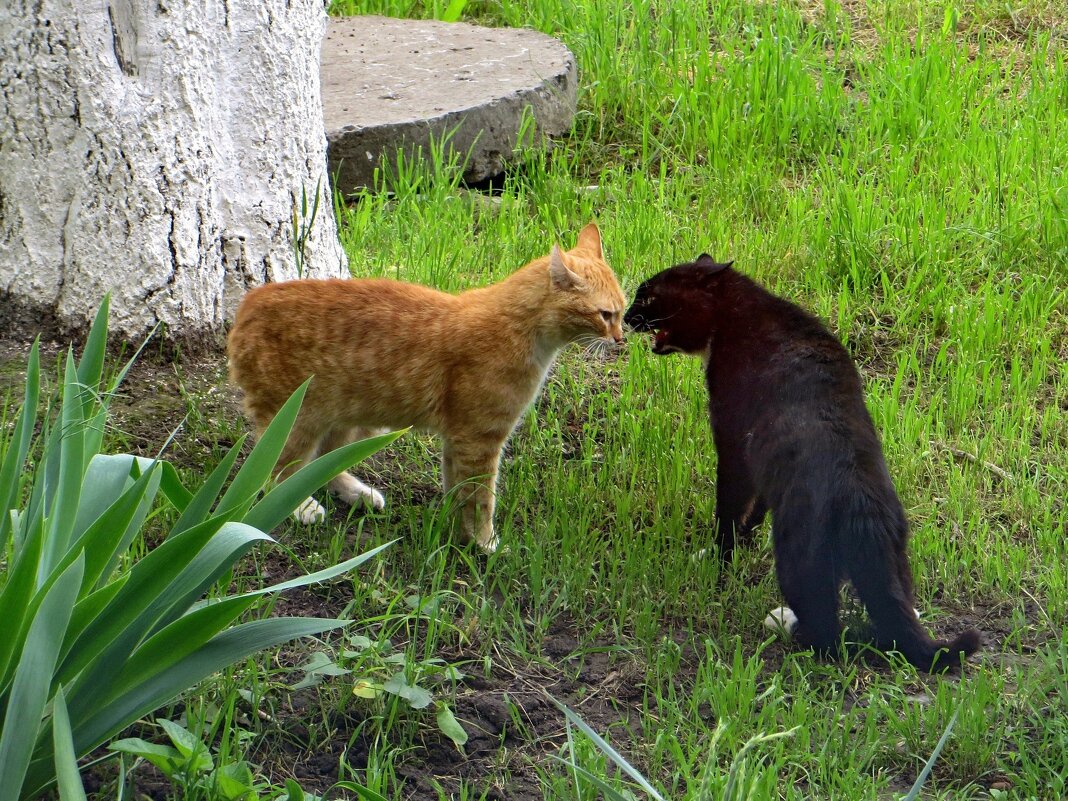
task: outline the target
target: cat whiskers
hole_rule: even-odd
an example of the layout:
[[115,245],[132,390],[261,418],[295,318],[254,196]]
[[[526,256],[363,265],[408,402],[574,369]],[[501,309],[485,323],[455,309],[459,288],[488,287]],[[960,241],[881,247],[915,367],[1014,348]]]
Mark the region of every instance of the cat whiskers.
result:
[[583,358],[608,358],[618,352],[621,349],[612,340],[602,337],[587,334],[579,337],[574,341],[580,346]]

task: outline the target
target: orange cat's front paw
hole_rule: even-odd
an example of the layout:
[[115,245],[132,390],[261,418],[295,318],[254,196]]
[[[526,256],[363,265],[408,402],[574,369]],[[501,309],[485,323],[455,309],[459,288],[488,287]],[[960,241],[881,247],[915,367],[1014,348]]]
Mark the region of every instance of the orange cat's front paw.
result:
[[483,553],[490,554],[497,552],[500,546],[500,540],[492,530],[487,534],[480,535],[474,539]]
[[313,498],[309,497],[294,510],[293,515],[296,520],[304,525],[308,525],[320,522],[325,519],[326,515],[324,507]]

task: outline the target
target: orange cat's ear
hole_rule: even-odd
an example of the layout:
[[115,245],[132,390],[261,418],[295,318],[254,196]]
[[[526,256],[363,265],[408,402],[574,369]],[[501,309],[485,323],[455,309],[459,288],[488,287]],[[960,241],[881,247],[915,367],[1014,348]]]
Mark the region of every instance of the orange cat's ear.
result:
[[591,222],[582,229],[578,237],[577,248],[581,248],[596,254],[596,258],[603,259],[603,252],[601,238],[598,226]]
[[563,255],[558,245],[554,245],[550,255],[549,270],[553,288],[561,290],[567,290],[575,288],[581,285],[581,279],[565,265]]

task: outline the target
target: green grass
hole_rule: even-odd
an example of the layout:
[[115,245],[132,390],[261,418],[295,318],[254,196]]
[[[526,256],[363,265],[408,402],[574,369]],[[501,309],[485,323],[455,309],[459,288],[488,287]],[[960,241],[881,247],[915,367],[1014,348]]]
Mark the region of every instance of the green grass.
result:
[[[429,785],[403,782],[404,765],[433,763],[442,797],[479,798],[496,785],[507,799],[522,774],[547,798],[594,798],[594,789],[547,755],[561,753],[620,787],[629,781],[578,735],[531,722],[546,693],[561,694],[671,799],[722,798],[733,774],[732,792],[752,798],[885,799],[908,790],[956,709],[960,717],[921,798],[1063,798],[1068,737],[1068,508],[1068,102],[1068,10],[1059,2],[858,2],[718,3],[530,0],[467,3],[465,20],[537,28],[564,40],[580,67],[579,111],[573,132],[549,153],[525,152],[494,200],[461,189],[456,168],[439,158],[410,166],[380,194],[361,194],[339,207],[342,240],[356,276],[393,276],[455,290],[497,280],[596,219],[626,292],[657,270],[707,250],[816,312],[845,340],[863,372],[868,402],[914,531],[910,552],[925,622],[944,634],[972,624],[986,632],[987,646],[958,679],[922,677],[903,663],[887,669],[860,659],[827,664],[768,640],[760,621],[779,602],[765,530],[725,568],[691,556],[710,539],[715,463],[699,362],[653,356],[637,337],[617,359],[587,361],[568,351],[511,441],[500,483],[498,529],[510,551],[484,560],[444,537],[435,440],[409,434],[360,476],[387,491],[387,512],[283,535],[307,570],[352,555],[358,536],[372,546],[401,535],[374,573],[332,586],[322,602],[368,622],[360,632],[392,643],[414,663],[439,655],[479,680],[433,687],[449,702],[506,692],[507,723],[475,779],[430,754],[441,741],[432,718],[390,697],[361,702],[349,693],[355,672],[298,694],[289,692],[310,649],[340,653],[339,641],[311,644],[229,675],[191,703],[232,710],[234,694],[252,687],[262,716],[245,720],[252,759],[278,784],[293,766],[292,753],[334,753],[341,775],[394,799]],[[448,3],[335,1],[335,11],[441,17]],[[232,416],[193,422],[199,441],[234,431]],[[403,598],[439,598],[434,616],[412,615]],[[759,742],[734,762],[748,740],[793,730],[789,736]]]
[[[708,537],[715,465],[699,363],[653,357],[639,340],[618,361],[586,363],[568,353],[516,434],[503,472],[500,527],[513,552],[474,569],[421,532],[426,507],[408,505],[403,475],[415,476],[423,494],[434,483],[434,446],[413,437],[402,446],[404,467],[381,476],[391,489],[391,512],[364,525],[375,541],[411,527],[410,546],[393,552],[394,581],[465,582],[456,599],[457,615],[478,615],[481,640],[441,631],[437,647],[537,664],[544,634],[565,623],[578,634],[578,650],[616,646],[615,663],[640,665],[641,700],[608,731],[673,798],[715,797],[725,766],[750,736],[797,729],[750,754],[754,797],[879,798],[908,785],[957,707],[961,716],[923,797],[984,798],[1010,785],[1014,798],[1062,796],[1049,770],[1065,746],[1064,684],[1068,473],[1068,390],[1062,370],[1068,346],[1068,11],[1050,2],[1007,11],[1003,4],[835,3],[531,3],[469,3],[465,16],[484,23],[531,26],[560,37],[576,52],[581,78],[576,130],[549,155],[526,154],[494,204],[457,190],[455,170],[439,163],[391,184],[393,195],[362,195],[341,211],[342,236],[355,275],[391,275],[457,290],[497,279],[596,217],[613,263],[628,291],[654,271],[706,249],[815,311],[846,341],[864,372],[869,403],[914,530],[911,554],[927,622],[949,632],[969,622],[988,632],[988,648],[959,682],[853,663],[821,665],[804,653],[762,651],[762,617],[779,600],[763,535],[726,571],[689,557]],[[357,3],[357,11],[435,17],[436,9],[417,3]],[[549,797],[575,797],[567,771],[541,764]]]

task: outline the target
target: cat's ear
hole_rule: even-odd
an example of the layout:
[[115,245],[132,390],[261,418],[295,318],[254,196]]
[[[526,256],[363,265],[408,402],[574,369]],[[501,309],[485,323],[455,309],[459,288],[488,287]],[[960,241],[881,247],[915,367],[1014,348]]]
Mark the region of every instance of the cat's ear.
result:
[[731,267],[734,261],[730,261],[723,263],[717,263],[708,253],[702,253],[697,258],[694,263],[704,271],[706,275],[713,275]]
[[553,288],[560,290],[567,290],[575,288],[581,285],[581,279],[564,264],[562,252],[558,245],[554,245],[550,255],[549,270]]
[[576,247],[586,250],[595,254],[598,259],[603,259],[603,251],[601,238],[598,226],[592,222],[584,227],[579,234]]

